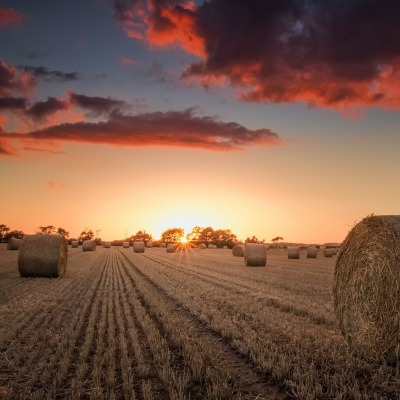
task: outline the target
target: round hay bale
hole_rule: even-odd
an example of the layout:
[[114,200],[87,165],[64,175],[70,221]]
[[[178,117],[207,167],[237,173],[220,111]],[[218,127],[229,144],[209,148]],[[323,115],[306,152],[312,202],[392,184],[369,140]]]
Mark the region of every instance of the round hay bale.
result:
[[290,246],[292,247],[288,247],[288,259],[299,259],[300,257],[300,248],[296,246]]
[[177,251],[178,245],[171,243],[169,243],[166,247],[166,252],[169,253],[175,253],[176,249]]
[[144,253],[145,251],[145,243],[142,241],[137,241],[133,242],[133,251],[136,253]]
[[146,244],[146,248],[152,248],[153,247],[153,243],[151,242],[147,242]]
[[129,242],[125,241],[122,243],[123,248],[129,248]]
[[316,258],[317,256],[318,249],[315,247],[308,247],[307,250],[307,258]]
[[198,246],[199,249],[206,249],[207,247],[205,243],[200,243]]
[[18,268],[19,272],[22,277],[60,277],[65,274],[67,263],[67,242],[63,235],[53,234],[55,235],[26,235],[21,241],[18,258]]
[[109,241],[105,241],[107,242],[103,242],[103,248],[111,248],[111,242]]
[[247,243],[245,245],[245,249],[244,260],[245,266],[265,266],[266,264],[266,259],[267,259],[265,246],[263,244]]
[[324,257],[331,257],[335,255],[336,255],[336,250],[333,248],[325,248],[324,251]]
[[164,248],[168,247],[167,246],[167,244],[165,243],[160,243],[159,247]]
[[82,250],[85,251],[95,251],[96,249],[96,242],[93,240],[84,240],[82,244]]
[[369,216],[354,226],[347,236],[336,261],[334,274],[333,293],[335,313],[341,330],[351,349],[365,358],[374,360],[383,359],[394,361],[400,359],[400,228],[400,216]]
[[10,238],[7,244],[7,250],[18,250],[21,242],[21,239],[13,238],[14,237]]
[[245,246],[243,245],[236,245],[232,248],[232,252],[233,256],[240,257],[244,257],[245,250]]
[[79,241],[71,241],[71,248],[78,248],[79,246]]

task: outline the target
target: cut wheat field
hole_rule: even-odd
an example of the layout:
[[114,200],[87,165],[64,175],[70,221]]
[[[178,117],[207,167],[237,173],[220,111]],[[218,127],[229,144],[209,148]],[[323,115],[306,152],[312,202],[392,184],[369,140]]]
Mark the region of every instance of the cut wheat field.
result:
[[289,260],[284,250],[268,250],[266,268],[245,268],[242,257],[233,257],[231,250],[225,249],[188,250],[170,254],[161,248],[149,248],[142,254],[135,254],[131,248],[114,247],[107,249],[99,247],[93,252],[82,252],[82,248],[69,248],[67,271],[63,278],[20,278],[17,266],[18,251],[9,251],[3,243],[0,248],[0,399],[192,399],[400,399],[400,365],[371,364],[350,353],[336,323],[332,303],[332,286],[335,258],[324,258],[321,251],[316,259],[310,259],[302,252],[299,260]]

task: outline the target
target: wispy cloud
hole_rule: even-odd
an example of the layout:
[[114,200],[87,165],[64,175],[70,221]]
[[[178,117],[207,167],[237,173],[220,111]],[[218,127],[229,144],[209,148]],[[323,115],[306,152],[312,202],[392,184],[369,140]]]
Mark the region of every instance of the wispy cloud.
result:
[[273,146],[283,143],[278,135],[270,129],[266,128],[260,129],[249,129],[236,122],[223,122],[216,116],[202,116],[192,108],[180,111],[154,112],[132,115],[124,115],[118,112],[112,112],[106,121],[92,122],[65,123],[29,132],[22,135],[4,134],[0,137],[17,140],[52,141],[60,141],[140,147],[145,146],[166,146],[226,151],[241,150],[249,146],[256,145]]
[[64,82],[69,81],[74,81],[79,79],[79,74],[76,72],[65,72],[57,70],[50,70],[43,66],[38,66],[20,65],[19,68],[25,72],[29,73],[39,79],[42,79],[46,81],[60,81]]
[[301,0],[252,2],[247,0],[210,0],[199,5],[185,0],[150,0],[146,1],[118,0],[114,4],[114,14],[129,37],[145,41],[152,46],[179,46],[186,51],[199,56],[199,61],[191,65],[183,74],[184,79],[196,79],[203,85],[213,85],[222,81],[227,82],[236,88],[238,97],[246,101],[259,102],[304,102],[315,106],[343,108],[355,105],[367,106],[372,105],[393,108],[400,108],[400,31],[397,24],[400,19],[400,1],[389,0],[383,5],[380,1],[346,0],[331,1]]

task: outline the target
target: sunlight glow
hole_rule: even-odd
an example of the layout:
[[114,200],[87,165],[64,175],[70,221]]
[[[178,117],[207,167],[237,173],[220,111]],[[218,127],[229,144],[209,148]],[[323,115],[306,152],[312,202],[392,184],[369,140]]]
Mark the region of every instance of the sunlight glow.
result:
[[187,243],[187,239],[184,237],[183,237],[180,239],[181,243]]

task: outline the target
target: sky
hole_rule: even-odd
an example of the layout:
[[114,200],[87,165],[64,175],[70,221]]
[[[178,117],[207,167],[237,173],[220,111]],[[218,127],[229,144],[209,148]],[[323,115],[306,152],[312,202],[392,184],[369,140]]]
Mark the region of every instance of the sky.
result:
[[396,0],[234,0],[85,0],[3,0],[0,5],[0,165],[2,201],[0,223],[29,234],[37,232],[39,226],[51,225],[67,229],[74,238],[87,228],[97,232],[105,240],[122,239],[144,229],[157,240],[166,229],[180,227],[188,234],[194,226],[229,229],[241,240],[252,236],[269,241],[278,235],[288,242],[314,243],[341,242],[356,222],[369,215],[399,214],[400,127],[400,3]]

